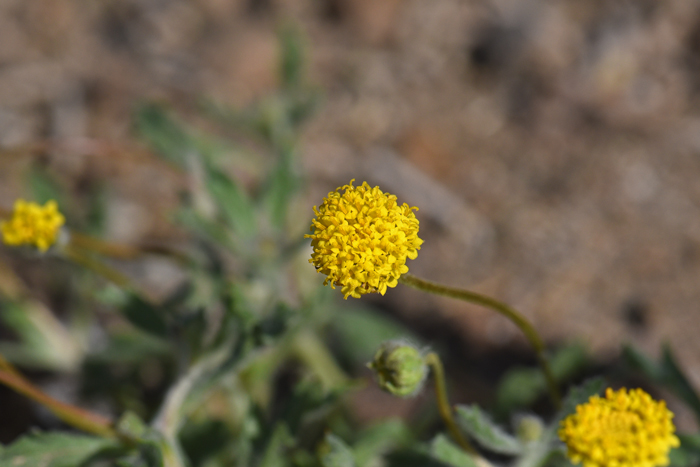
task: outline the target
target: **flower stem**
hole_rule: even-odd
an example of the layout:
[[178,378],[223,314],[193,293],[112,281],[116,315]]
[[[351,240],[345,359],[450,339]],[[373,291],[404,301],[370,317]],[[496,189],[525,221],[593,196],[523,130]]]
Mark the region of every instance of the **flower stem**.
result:
[[106,241],[77,232],[71,230],[70,237],[70,245],[86,250],[106,256],[121,260],[127,260],[134,259],[149,254],[158,255],[168,257],[183,265],[189,263],[189,258],[185,255],[177,251],[164,246],[141,246],[137,247]]
[[109,419],[62,402],[55,399],[38,389],[18,373],[2,368],[0,371],[0,382],[21,394],[45,406],[60,419],[66,423],[74,427],[83,431],[105,437],[116,437],[117,435],[112,427],[112,423]]
[[0,371],[3,371],[16,376],[21,377],[21,375],[20,374],[10,362],[6,360],[4,356],[0,354]]
[[561,397],[550,366],[544,354],[545,348],[543,342],[534,328],[523,315],[511,307],[490,297],[467,290],[449,287],[418,278],[407,273],[400,277],[399,282],[425,292],[458,299],[489,308],[501,314],[509,319],[522,331],[533,347],[542,370],[553,402],[558,409],[561,405]]
[[478,455],[476,450],[463,435],[456,424],[453,417],[452,410],[447,395],[444,371],[442,363],[438,355],[433,352],[429,352],[425,357],[425,363],[431,367],[435,383],[436,396],[438,405],[439,412],[450,433],[457,443],[467,452],[473,455]]
[[101,262],[84,253],[80,250],[72,245],[67,245],[64,249],[65,256],[75,263],[88,269],[107,279],[123,289],[129,290],[133,290],[134,288],[130,280],[125,275]]

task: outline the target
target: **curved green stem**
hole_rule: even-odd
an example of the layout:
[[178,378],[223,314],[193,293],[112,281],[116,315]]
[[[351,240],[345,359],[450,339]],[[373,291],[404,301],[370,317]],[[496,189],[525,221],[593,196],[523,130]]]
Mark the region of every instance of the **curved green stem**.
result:
[[21,377],[21,375],[20,374],[10,362],[6,360],[4,356],[0,354],[0,371],[3,371],[12,375],[19,377]]
[[135,247],[133,246],[115,243],[103,240],[77,232],[71,230],[70,237],[70,245],[109,257],[121,260],[126,260],[135,259],[148,254],[164,256],[174,260],[180,264],[185,265],[189,263],[189,258],[182,253],[164,246],[148,245]]
[[549,364],[544,354],[545,346],[534,328],[523,315],[507,305],[490,297],[467,290],[449,287],[418,278],[408,273],[400,277],[399,282],[425,292],[458,299],[489,308],[501,314],[510,320],[522,331],[533,347],[545,377],[552,401],[558,409],[561,405],[561,396]]
[[112,423],[109,419],[62,402],[55,399],[40,390],[34,386],[22,376],[14,370],[9,372],[7,368],[0,369],[0,383],[9,387],[21,394],[43,405],[57,416],[61,420],[70,425],[83,431],[105,437],[116,437],[117,435],[112,427]]
[[127,290],[131,290],[134,288],[130,280],[125,275],[101,262],[96,260],[90,256],[85,254],[81,251],[71,245],[67,245],[64,250],[65,255],[69,260],[94,272],[112,282],[116,285]]
[[425,363],[431,367],[435,383],[436,396],[438,405],[439,412],[450,433],[457,443],[467,452],[476,456],[478,454],[476,450],[462,434],[454,420],[451,407],[448,400],[443,366],[438,354],[431,352],[425,356]]

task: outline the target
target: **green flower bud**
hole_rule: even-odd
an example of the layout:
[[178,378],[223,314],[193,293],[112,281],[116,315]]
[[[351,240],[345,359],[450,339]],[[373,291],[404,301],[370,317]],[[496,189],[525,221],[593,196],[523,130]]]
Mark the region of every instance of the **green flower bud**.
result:
[[544,425],[541,419],[532,415],[523,415],[518,422],[516,430],[518,439],[524,442],[538,441],[542,437],[544,430]]
[[412,345],[404,341],[390,341],[382,344],[375,355],[374,360],[367,365],[376,373],[379,386],[384,390],[399,397],[410,397],[420,390],[428,372],[422,353]]

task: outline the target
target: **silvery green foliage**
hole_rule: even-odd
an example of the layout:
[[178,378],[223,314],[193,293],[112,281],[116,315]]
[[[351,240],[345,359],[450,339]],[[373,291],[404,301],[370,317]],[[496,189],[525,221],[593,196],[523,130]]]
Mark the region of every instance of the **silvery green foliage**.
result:
[[[421,342],[405,325],[366,303],[339,304],[326,288],[320,288],[307,260],[308,241],[301,240],[311,214],[300,195],[304,180],[297,159],[300,125],[318,101],[315,91],[304,82],[304,42],[292,27],[280,30],[280,89],[244,110],[206,102],[203,116],[208,125],[188,124],[187,119],[165,105],[150,103],[139,106],[134,119],[134,133],[184,181],[177,212],[162,215],[182,227],[183,247],[177,262],[183,282],[159,301],[150,300],[137,289],[122,290],[80,269],[56,267],[56,282],[70,289],[65,315],[57,319],[25,297],[0,297],[0,318],[16,339],[0,342],[0,353],[20,366],[79,376],[86,398],[67,402],[87,405],[94,400],[115,412],[117,440],[61,431],[29,433],[0,448],[0,467],[489,467],[562,467],[570,465],[556,434],[561,420],[605,386],[603,379],[592,379],[570,389],[560,411],[543,419],[534,414],[511,435],[501,424],[515,418],[515,410],[530,411],[546,392],[545,380],[537,367],[515,368],[502,377],[494,407],[458,406],[455,413],[459,426],[479,451],[479,456],[470,455],[451,439],[428,404],[401,419],[382,420],[368,426],[359,422],[353,398],[365,383],[364,364],[383,341]],[[89,191],[88,201],[76,202],[46,170],[35,167],[27,180],[36,200],[59,199],[74,227],[99,236],[107,215],[102,190]],[[624,353],[628,368],[676,394],[700,419],[700,400],[668,347],[657,362],[628,347]],[[400,396],[417,392],[428,375],[416,348],[377,363],[392,378],[394,370],[409,369],[392,382]],[[554,377],[562,387],[580,376],[590,363],[582,346],[562,346],[551,358]],[[671,452],[671,467],[696,467],[700,461],[700,434],[679,434],[681,447]],[[140,264],[124,264],[124,269],[138,269]],[[88,346],[97,334],[99,345]]]
[[505,432],[502,428],[498,426],[476,405],[470,406],[461,405],[456,407],[457,421],[460,426],[469,436],[475,440],[484,448],[495,453],[510,455],[517,455],[523,453],[523,447],[520,441],[515,437]]
[[352,450],[347,446],[343,440],[332,434],[328,434],[325,439],[325,443],[320,448],[322,452],[320,455],[321,461],[323,467],[356,467],[355,461]]
[[118,443],[112,440],[97,437],[57,432],[36,432],[21,438],[0,452],[0,466],[7,467],[73,467],[83,465],[87,460],[103,451],[118,447]]
[[478,464],[473,456],[463,451],[460,447],[455,444],[444,435],[440,434],[433,439],[430,445],[430,450],[432,457],[441,462],[452,467],[478,467]]

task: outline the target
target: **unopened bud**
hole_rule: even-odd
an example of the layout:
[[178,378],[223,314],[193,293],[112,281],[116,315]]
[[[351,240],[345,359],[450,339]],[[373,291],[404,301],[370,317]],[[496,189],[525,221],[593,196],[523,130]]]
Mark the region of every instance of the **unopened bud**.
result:
[[399,397],[410,397],[420,390],[427,374],[427,366],[421,352],[410,344],[404,341],[390,341],[382,344],[375,356],[373,361],[367,365],[376,373],[379,386],[384,390]]
[[531,415],[523,415],[518,422],[516,430],[518,439],[524,442],[538,441],[541,438],[544,431],[544,424],[538,417]]

